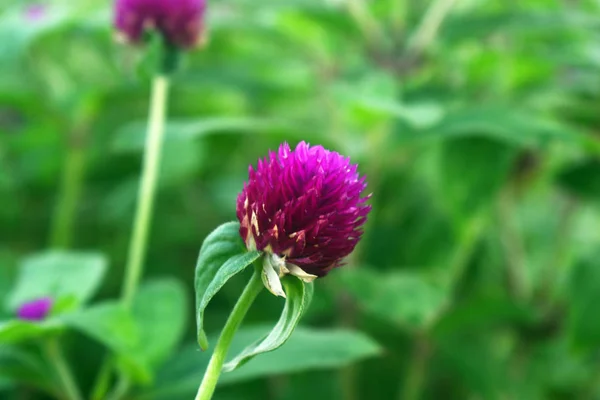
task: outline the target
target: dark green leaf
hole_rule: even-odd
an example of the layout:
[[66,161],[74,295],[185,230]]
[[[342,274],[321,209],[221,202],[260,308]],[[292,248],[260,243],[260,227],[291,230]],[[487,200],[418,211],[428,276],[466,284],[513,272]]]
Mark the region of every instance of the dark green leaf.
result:
[[144,283],[140,288],[134,299],[132,313],[139,335],[139,341],[132,355],[152,365],[158,364],[174,350],[184,335],[186,324],[186,317],[188,313],[187,298],[183,285],[175,279],[165,279]]
[[440,314],[448,303],[448,298],[443,287],[427,280],[425,276],[411,271],[400,271],[378,274],[373,270],[365,268],[356,268],[340,272],[340,279],[344,289],[350,293],[361,309],[370,314],[406,329],[416,330],[427,328]]
[[574,195],[584,199],[596,201],[600,200],[600,160],[594,159],[590,159],[567,167],[560,171],[558,175],[558,182],[565,190]]
[[259,252],[245,252],[239,233],[239,222],[231,222],[222,225],[213,231],[203,242],[196,267],[195,278],[197,331],[200,347],[204,350],[209,347],[204,328],[204,311],[211,299],[225,284],[230,278],[241,271],[261,256]]

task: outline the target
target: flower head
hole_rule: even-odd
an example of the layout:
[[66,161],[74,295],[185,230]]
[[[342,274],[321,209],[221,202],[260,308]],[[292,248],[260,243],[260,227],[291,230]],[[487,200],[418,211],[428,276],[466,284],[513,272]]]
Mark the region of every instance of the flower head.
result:
[[22,320],[35,321],[39,321],[44,320],[50,311],[52,307],[53,303],[52,299],[48,297],[44,297],[31,301],[27,302],[20,306],[17,312],[18,318]]
[[263,282],[274,294],[285,296],[278,278],[288,273],[307,281],[324,276],[332,269],[340,265],[343,258],[352,252],[362,234],[362,227],[371,208],[366,202],[369,196],[360,197],[366,186],[365,177],[359,177],[356,164],[350,164],[350,159],[335,152],[301,142],[292,152],[287,142],[281,145],[278,152],[270,152],[268,159],[259,160],[257,168],[249,167],[249,178],[237,200],[237,216],[240,222],[240,233],[248,249],[264,251],[266,255],[264,259]]
[[141,41],[144,31],[148,29],[155,29],[160,32],[168,43],[176,47],[185,48],[194,47],[198,42],[202,32],[205,7],[205,0],[115,0],[115,27],[126,41],[136,43]]

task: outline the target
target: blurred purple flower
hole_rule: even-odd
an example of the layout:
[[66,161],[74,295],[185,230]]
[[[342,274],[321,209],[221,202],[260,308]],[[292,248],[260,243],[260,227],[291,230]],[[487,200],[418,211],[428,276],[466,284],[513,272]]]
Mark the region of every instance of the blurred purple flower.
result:
[[356,164],[350,164],[350,159],[320,146],[313,146],[301,141],[293,152],[287,143],[280,146],[278,153],[271,152],[268,159],[259,160],[257,168],[249,167],[249,178],[237,200],[237,216],[240,222],[240,234],[249,250],[260,250],[266,252],[263,280],[271,278],[276,287],[265,281],[266,286],[275,294],[283,295],[274,273],[281,278],[286,272],[307,281],[324,276],[332,269],[340,265],[343,258],[352,252],[362,235],[362,227],[371,208],[366,202],[370,196],[360,197],[366,186],[365,177],[359,177]]
[[33,321],[39,321],[44,320],[50,311],[54,302],[50,297],[45,297],[24,303],[18,310],[17,313],[18,318],[22,320]]
[[182,48],[192,48],[199,42],[203,28],[203,19],[205,8],[205,0],[116,0],[114,21],[116,29],[127,42],[138,43],[142,40],[144,31],[148,29],[156,29],[161,33],[169,44]]
[[26,7],[25,12],[25,18],[30,21],[38,21],[44,18],[47,14],[47,6],[43,4],[33,4]]

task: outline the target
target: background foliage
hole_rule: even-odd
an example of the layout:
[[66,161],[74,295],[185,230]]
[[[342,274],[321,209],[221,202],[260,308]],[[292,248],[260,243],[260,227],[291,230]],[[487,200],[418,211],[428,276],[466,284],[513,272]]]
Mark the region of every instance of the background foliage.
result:
[[[600,321],[596,307],[600,298],[599,232],[600,166],[600,3],[596,0],[463,1],[355,0],[216,0],[209,3],[207,47],[188,56],[174,80],[165,152],[147,262],[147,277],[130,316],[112,300],[118,295],[132,222],[143,143],[152,56],[113,42],[110,3],[96,0],[45,2],[43,8],[18,0],[0,0],[0,303],[0,398],[39,399],[53,388],[35,339],[58,333],[85,394],[90,390],[107,347],[118,360],[119,370],[133,382],[128,399],[191,399],[208,358],[194,345],[193,272],[201,240],[218,225],[234,218],[235,199],[249,166],[283,141],[309,140],[351,156],[368,178],[373,208],[363,240],[345,267],[316,282],[314,301],[289,344],[223,377],[216,399],[600,399]],[[42,287],[63,288],[62,308],[68,311],[32,328],[11,320],[16,304]],[[241,348],[275,322],[282,304],[264,293],[253,307],[236,346]],[[206,328],[217,334],[248,276],[243,274],[226,286],[206,311]],[[51,273],[53,263],[76,267],[72,274]]]

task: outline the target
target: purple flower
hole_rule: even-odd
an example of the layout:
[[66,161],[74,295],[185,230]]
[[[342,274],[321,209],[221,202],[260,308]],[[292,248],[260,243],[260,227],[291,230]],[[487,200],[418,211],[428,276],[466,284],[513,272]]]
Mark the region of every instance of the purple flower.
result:
[[169,44],[182,48],[192,48],[199,42],[203,27],[203,17],[205,9],[205,0],[115,0],[115,18],[114,22],[117,30],[127,42],[139,43],[142,39],[144,31],[148,29],[156,29],[161,33]]
[[17,313],[18,318],[22,320],[33,321],[39,321],[44,320],[50,311],[54,302],[50,297],[45,297],[24,303],[18,310]]
[[319,146],[313,146],[301,141],[293,152],[287,143],[280,146],[278,153],[270,152],[268,159],[258,160],[258,168],[249,167],[249,178],[237,200],[237,216],[240,222],[240,234],[249,250],[265,251],[263,278],[267,287],[276,295],[284,295],[278,278],[288,273],[307,281],[324,276],[332,269],[340,265],[343,258],[352,252],[362,235],[362,227],[371,208],[366,202],[369,196],[360,197],[366,186],[365,177],[359,177],[356,164],[351,164],[348,158]]
[[48,10],[47,11],[47,6],[43,4],[32,4],[25,9],[25,18],[30,21],[38,21],[44,18],[47,14]]

